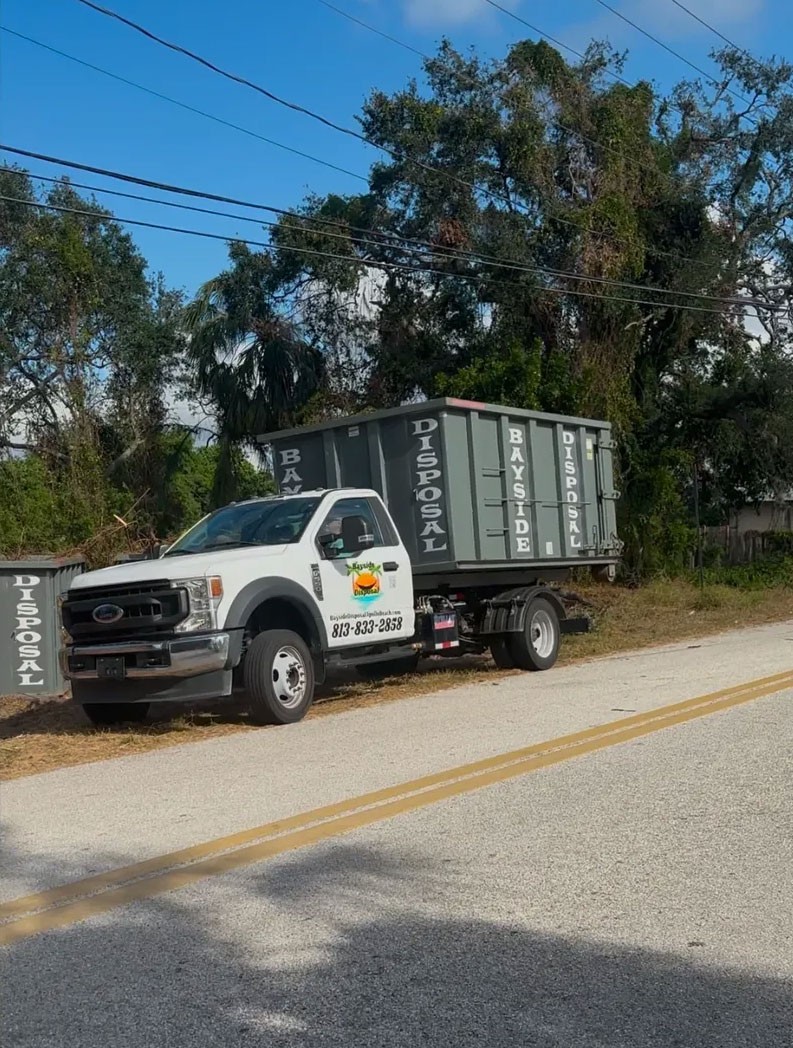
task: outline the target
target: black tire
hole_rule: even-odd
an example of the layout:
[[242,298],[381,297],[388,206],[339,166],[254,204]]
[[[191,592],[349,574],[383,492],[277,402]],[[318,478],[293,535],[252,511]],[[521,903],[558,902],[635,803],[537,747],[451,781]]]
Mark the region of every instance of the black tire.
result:
[[314,664],[308,645],[298,634],[288,630],[267,630],[257,635],[249,646],[244,659],[244,684],[250,707],[251,720],[258,724],[287,724],[299,722],[307,713],[313,701],[315,685]]
[[148,713],[150,704],[146,702],[137,703],[85,703],[81,705],[86,716],[94,726],[111,726],[126,723],[140,723],[144,721]]
[[602,584],[613,584],[616,580],[616,574],[617,572],[616,565],[605,565],[595,566],[591,568],[591,574],[595,582]]
[[532,600],[527,609],[525,628],[522,632],[508,635],[507,643],[515,665],[519,668],[528,671],[544,671],[550,669],[557,660],[561,634],[558,609],[544,597],[537,597]]
[[384,661],[362,664],[356,667],[359,676],[368,681],[374,681],[388,677],[393,677],[411,674],[417,671],[420,655],[418,653]]
[[506,637],[496,637],[490,644],[490,651],[497,668],[507,670],[516,668],[516,664]]

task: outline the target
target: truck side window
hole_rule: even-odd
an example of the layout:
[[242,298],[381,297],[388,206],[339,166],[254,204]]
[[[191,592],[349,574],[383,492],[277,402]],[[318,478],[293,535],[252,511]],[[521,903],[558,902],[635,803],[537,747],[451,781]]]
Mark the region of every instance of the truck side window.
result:
[[382,532],[375,509],[370,500],[363,498],[346,498],[338,501],[331,509],[322,524],[318,536],[320,538],[326,535],[334,535],[335,539],[332,545],[337,557],[344,557],[359,552],[354,550],[350,551],[344,549],[341,528],[342,518],[349,516],[361,517],[366,523],[368,531],[375,536],[375,547],[384,545]]

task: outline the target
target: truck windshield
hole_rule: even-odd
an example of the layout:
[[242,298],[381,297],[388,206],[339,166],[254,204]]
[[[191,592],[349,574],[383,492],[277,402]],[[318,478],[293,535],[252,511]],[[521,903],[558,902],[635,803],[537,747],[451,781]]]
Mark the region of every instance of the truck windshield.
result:
[[164,556],[198,554],[221,549],[278,545],[296,542],[300,539],[320,500],[315,497],[285,499],[266,499],[227,506],[206,517],[168,549]]

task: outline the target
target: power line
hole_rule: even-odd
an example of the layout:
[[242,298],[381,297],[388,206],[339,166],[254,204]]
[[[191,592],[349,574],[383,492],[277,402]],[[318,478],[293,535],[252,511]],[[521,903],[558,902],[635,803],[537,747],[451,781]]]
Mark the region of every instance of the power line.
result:
[[[390,156],[394,161],[410,164],[433,175],[438,175],[460,186],[510,206],[515,206],[507,194],[495,192],[485,187],[479,186],[447,170],[428,164],[401,151],[381,144],[361,133],[336,122],[306,107],[283,98],[247,78],[223,69],[208,59],[179,45],[160,37],[139,24],[90,0],[76,0],[81,4],[107,17],[116,20],[164,47],[190,59],[231,81],[247,87],[269,99],[293,111],[309,117],[330,128],[355,139]],[[576,223],[568,222],[572,226],[580,231],[580,227]],[[557,220],[564,224],[566,220],[559,218]]]
[[[670,185],[674,184],[673,176],[652,166],[639,158],[623,153],[588,136],[582,132],[567,126],[556,120],[555,124],[561,130],[621,159],[634,163],[655,175],[664,178]],[[402,40],[383,32],[376,27],[326,0],[317,1],[339,15],[406,50],[417,55],[427,62],[432,62],[433,58]],[[654,257],[665,258],[683,263],[693,263],[697,267],[713,271],[710,264],[653,248],[648,245],[645,250]],[[546,36],[542,31],[492,0],[483,1],[523,23],[541,36]],[[627,246],[627,242],[622,238],[604,231],[592,231],[593,235],[604,237]],[[562,224],[581,230],[580,225],[551,212],[551,217]],[[553,37],[546,38],[561,47],[565,48],[583,60],[584,55]],[[474,79],[463,73],[456,72],[458,78],[474,86],[478,86]],[[636,86],[614,74],[617,80],[631,88]],[[592,209],[600,214],[604,214],[596,206]]]
[[[217,241],[252,245],[271,252],[287,251],[306,256],[328,258],[367,268],[424,275],[432,275],[494,286],[513,287],[526,291],[527,285],[514,281],[499,280],[476,274],[451,274],[446,271],[425,267],[385,261],[362,259],[320,250],[226,236],[209,232],[126,218],[106,213],[50,204],[1,195],[0,201],[21,205],[33,209],[48,210],[102,221],[200,237]],[[675,303],[667,303],[650,300],[600,294],[548,285],[531,288],[539,294],[547,293],[594,299],[604,302],[616,302],[682,311],[712,314],[724,316],[725,310]],[[762,304],[748,301],[743,308],[764,308]]]
[[118,21],[156,43],[174,52],[189,58],[213,72],[231,81],[251,89],[270,100],[295,112],[308,117],[329,128],[359,141],[389,155],[394,159],[402,162],[407,161],[433,174],[440,174],[468,188],[476,190],[475,186],[450,173],[423,163],[397,151],[381,145],[352,128],[347,127],[307,107],[282,97],[247,78],[224,69],[208,59],[182,46],[157,35],[143,26],[108,8],[103,7],[90,0],[78,0],[76,1],[102,15]]
[[[544,32],[521,16],[507,8],[495,0],[482,0],[486,4],[530,29],[538,35],[576,56],[582,61],[586,61],[586,54]],[[635,84],[610,69],[604,69],[605,73],[614,80],[632,89],[636,87]],[[633,23],[614,8],[608,8],[616,14],[646,36],[651,36],[639,26]],[[694,67],[718,87],[723,86],[708,74]],[[747,115],[743,115],[740,117],[756,125],[756,121]],[[670,50],[662,41],[649,37],[660,46]],[[676,53],[672,52],[677,57],[685,62],[689,61]],[[744,103],[748,101],[738,94]],[[676,105],[672,107],[682,112]],[[608,7],[606,3],[602,5]],[[601,0],[597,0],[600,4]]]
[[272,146],[368,184],[368,178],[360,174],[313,155],[270,138],[250,129],[188,104],[110,71],[1,24],[0,31],[6,33],[114,80],[194,114],[261,141]]
[[[416,55],[429,63],[434,61],[433,57],[402,40],[384,32],[367,22],[345,10],[325,0],[316,1],[346,19],[404,49]],[[592,145],[606,152],[645,168],[656,175],[660,174],[671,181],[671,177],[664,172],[660,172],[642,159],[621,152],[588,136],[579,130],[569,127],[554,119],[555,125],[564,132],[573,136],[578,137]],[[478,87],[477,81],[466,74],[455,71],[456,77],[463,82],[467,83],[474,87]]]
[[[345,233],[335,233],[325,229],[309,231],[334,239],[372,247],[393,247],[401,249],[418,247],[452,260],[467,261],[520,273],[536,274],[584,283],[591,283],[656,294],[669,295],[730,305],[743,304],[739,298],[662,288],[597,276],[580,274],[558,269],[513,261],[502,257],[473,252],[442,248],[430,242],[407,238],[390,245],[378,240],[349,236],[352,231],[367,232],[358,227],[347,227]],[[278,222],[194,205],[187,205],[154,197],[121,191],[73,181],[32,172],[18,171],[13,173],[51,184],[63,185],[92,192],[203,214],[231,219],[270,228],[282,228]],[[763,304],[761,308],[776,311],[785,307]],[[305,216],[290,212],[283,213],[305,221]],[[376,230],[371,235],[379,235]]]
[[671,0],[672,3],[682,10],[701,25],[706,28],[718,37],[730,47],[752,59],[753,61],[757,61],[751,53],[744,48],[738,45],[707,21],[693,11],[680,0]]
[[426,58],[426,56],[422,51],[371,25],[359,18],[343,10],[327,0],[317,0],[320,4],[356,24],[397,45],[409,51],[422,58]]
[[[444,248],[430,242],[385,231],[371,230],[316,216],[308,216],[271,205],[243,200],[137,177],[129,174],[96,167],[0,144],[0,150],[66,167],[70,167],[130,183],[194,198],[219,201],[295,219],[330,225],[342,230],[342,234],[334,234],[322,228],[317,233],[336,239],[351,240],[350,233],[363,234],[355,238],[358,243],[378,247],[390,246],[404,250],[406,246],[421,248],[452,259],[475,262],[509,270],[589,283],[594,283],[650,293],[678,296],[733,305],[742,303],[740,299],[661,288],[601,277],[584,275],[562,270],[516,262],[502,257],[478,252]],[[173,207],[277,228],[278,223],[201,207],[192,207],[165,200],[78,183],[70,182],[73,186],[91,191]],[[48,176],[32,175],[44,181],[58,183],[62,180]],[[380,236],[391,240],[390,244],[377,240],[364,239],[371,236]],[[774,311],[783,307],[762,304],[762,308]]]
[[[226,120],[175,99],[32,38],[0,25],[1,30],[62,57],[191,112],[295,154],[369,184],[368,178],[312,155],[290,147]],[[645,248],[646,253],[658,258],[665,258],[685,264],[693,264],[704,269],[712,268],[706,263],[652,247],[648,244]],[[628,246],[627,242],[615,234],[602,230],[588,230],[589,234]],[[580,234],[584,232],[580,224],[553,213],[553,220],[575,230]],[[579,132],[558,125],[562,129],[593,143],[610,152],[618,152],[596,142]],[[508,197],[483,190],[486,196],[508,203]],[[381,35],[379,31],[358,19],[353,20]],[[412,50],[410,46],[389,36],[388,39]],[[239,203],[230,198],[212,197],[226,202]],[[456,179],[476,191],[475,185]],[[334,6],[334,10],[347,17],[352,17]],[[45,160],[49,159],[35,154],[28,154]],[[448,177],[456,177],[442,171],[438,171]],[[525,207],[517,208],[526,213]],[[101,174],[99,170],[87,168]],[[210,194],[199,194],[208,198]]]
[[[704,77],[719,89],[725,89],[725,86],[709,73],[670,46],[613,6],[605,0],[595,0],[600,6],[607,10],[657,45]],[[727,86],[728,93],[746,104],[751,105],[750,100]],[[753,123],[757,123],[747,115],[746,119]]]

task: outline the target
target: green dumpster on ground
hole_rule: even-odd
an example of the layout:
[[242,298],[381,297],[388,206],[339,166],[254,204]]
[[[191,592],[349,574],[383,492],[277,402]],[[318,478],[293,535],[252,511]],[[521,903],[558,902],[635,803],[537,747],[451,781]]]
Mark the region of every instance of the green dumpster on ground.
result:
[[80,558],[40,558],[15,561],[0,560],[0,695],[55,695],[63,692],[67,685],[60,671],[58,656],[61,643],[61,628],[58,604],[59,595],[67,591],[73,577],[84,570],[85,562]]

